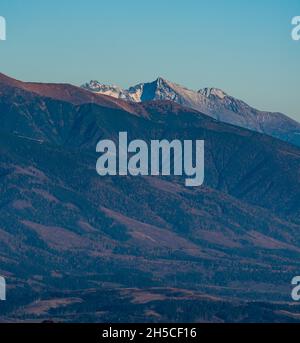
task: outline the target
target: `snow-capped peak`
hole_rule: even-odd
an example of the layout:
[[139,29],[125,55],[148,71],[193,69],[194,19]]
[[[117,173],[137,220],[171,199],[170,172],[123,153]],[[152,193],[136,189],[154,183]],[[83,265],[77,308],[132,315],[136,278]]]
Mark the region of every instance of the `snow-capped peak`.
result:
[[147,83],[141,83],[135,86],[129,88],[127,92],[131,99],[136,102],[141,102],[151,100],[175,100],[175,93],[172,86],[173,84],[161,77],[158,77],[155,81]]
[[[293,134],[298,131],[299,124],[282,114],[260,111],[250,106],[243,101],[229,95],[219,88],[204,88],[197,91],[192,90],[175,83],[169,81],[159,76],[155,81],[145,83],[141,83],[126,90],[116,86],[102,84],[96,81],[92,81],[82,86],[84,88],[95,93],[108,95],[128,101],[137,103],[146,101],[165,100],[175,102],[179,104],[196,110],[222,122],[228,123],[255,131],[265,133],[278,138],[289,141],[295,141],[299,146],[299,137]],[[282,130],[286,128],[286,135],[282,134]],[[276,127],[281,129],[273,129]]]
[[228,96],[223,90],[216,88],[205,88],[201,89],[197,92],[203,95],[208,98],[210,98],[212,96],[220,98],[218,99],[223,99]]
[[155,84],[156,82],[157,86],[161,86],[165,85],[169,83],[170,82],[165,79],[159,76],[155,81]]
[[93,92],[110,96],[117,98],[120,98],[126,100],[130,100],[126,91],[119,87],[115,85],[109,85],[103,84],[95,80],[91,80],[91,81],[82,85],[82,88]]
[[114,85],[109,85],[103,84],[95,80],[91,80],[90,82],[84,84],[82,87],[90,90],[96,92],[100,92],[105,91],[118,89],[118,87]]

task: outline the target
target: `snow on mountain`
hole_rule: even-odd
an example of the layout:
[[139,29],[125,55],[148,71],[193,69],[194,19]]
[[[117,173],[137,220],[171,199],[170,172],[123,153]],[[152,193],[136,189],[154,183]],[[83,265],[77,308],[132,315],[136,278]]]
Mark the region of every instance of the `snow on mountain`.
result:
[[229,95],[222,90],[217,88],[205,88],[195,91],[169,81],[159,76],[155,81],[146,83],[141,83],[126,90],[116,86],[110,86],[104,85],[96,81],[92,81],[82,86],[84,88],[95,93],[108,95],[117,98],[132,102],[140,102],[158,100],[166,100],[175,102],[179,104],[196,110],[210,116],[219,121],[227,123],[270,135],[293,144],[300,146],[300,124],[283,114],[263,111],[260,111],[250,106],[244,102]]
[[99,83],[98,81],[93,80],[81,86],[83,88],[92,92],[105,95],[112,96],[112,97],[126,100],[130,100],[127,96],[127,92],[119,87],[112,85],[107,85]]
[[205,88],[198,91],[198,93],[199,93],[209,98],[209,97],[214,96],[218,97],[220,99],[224,99],[227,95],[223,90],[216,88]]

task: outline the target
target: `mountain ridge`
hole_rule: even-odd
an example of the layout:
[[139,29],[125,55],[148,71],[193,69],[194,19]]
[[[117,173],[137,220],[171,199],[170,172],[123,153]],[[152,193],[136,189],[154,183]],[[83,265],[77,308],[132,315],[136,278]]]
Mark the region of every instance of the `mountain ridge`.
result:
[[92,103],[113,108],[124,109],[135,114],[136,109],[135,106],[121,100],[109,96],[98,94],[96,95],[81,88],[67,83],[53,83],[31,82],[24,82],[10,77],[4,74],[0,73],[0,95],[4,97],[10,89],[13,93],[14,89],[19,90],[22,90],[32,94],[32,95],[46,97],[71,103],[75,105],[78,105],[86,103]]
[[166,100],[175,102],[187,107],[192,108],[213,118],[219,121],[242,127],[269,135],[291,143],[300,146],[300,124],[296,121],[281,113],[275,112],[260,111],[252,107],[245,102],[229,95],[221,89],[215,88],[204,88],[197,91],[194,91],[175,83],[173,83],[159,76],[155,81],[146,83],[140,83],[125,90],[115,86],[109,86],[109,91],[105,91],[108,87],[96,81],[82,85],[83,88],[97,94],[106,94],[116,98],[121,98],[129,102],[137,103],[154,100]]

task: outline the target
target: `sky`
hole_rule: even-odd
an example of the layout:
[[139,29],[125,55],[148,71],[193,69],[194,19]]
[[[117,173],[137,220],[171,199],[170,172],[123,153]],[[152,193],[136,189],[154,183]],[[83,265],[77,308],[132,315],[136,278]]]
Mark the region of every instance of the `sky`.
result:
[[84,0],[0,0],[0,16],[5,17],[7,24],[7,41],[0,41],[0,71],[12,77],[26,81],[53,82],[65,82],[79,85],[92,79],[102,82],[127,87],[140,82],[151,81],[160,76],[195,90],[205,87],[217,87],[259,109],[282,112],[300,121],[299,95],[300,91],[300,41],[291,40],[292,18],[300,15],[300,0],[216,0],[212,1],[196,0]]

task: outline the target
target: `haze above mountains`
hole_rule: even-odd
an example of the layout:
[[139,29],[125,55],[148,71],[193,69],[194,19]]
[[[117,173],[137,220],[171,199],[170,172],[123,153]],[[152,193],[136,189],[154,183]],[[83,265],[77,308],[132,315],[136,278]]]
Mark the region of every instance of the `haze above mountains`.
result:
[[97,81],[90,81],[81,87],[96,94],[102,94],[134,103],[159,100],[168,100],[193,109],[210,116],[216,120],[249,129],[254,131],[263,133],[291,143],[300,146],[300,124],[286,115],[276,112],[275,113],[258,110],[250,106],[243,101],[230,96],[220,89],[216,88],[204,88],[197,91],[194,91],[159,77],[155,81],[147,83],[141,83],[128,89],[123,89],[117,86],[113,86],[102,84]]

